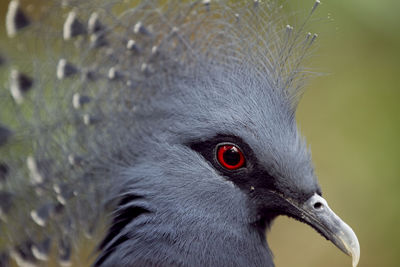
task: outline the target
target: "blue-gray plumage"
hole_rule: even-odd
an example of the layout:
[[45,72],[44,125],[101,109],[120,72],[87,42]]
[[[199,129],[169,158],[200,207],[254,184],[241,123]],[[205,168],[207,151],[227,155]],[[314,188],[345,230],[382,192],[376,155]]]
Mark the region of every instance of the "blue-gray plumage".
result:
[[[45,51],[44,57],[27,56],[40,71],[33,67],[31,76],[16,69],[11,70],[10,91],[19,115],[21,105],[31,105],[31,122],[21,121],[14,141],[5,127],[0,127],[0,143],[29,139],[26,168],[20,168],[22,156],[13,154],[2,166],[13,179],[4,194],[19,193],[24,185],[31,193],[17,199],[26,202],[34,228],[49,229],[53,226],[58,234],[53,236],[46,232],[40,240],[33,240],[33,230],[27,229],[28,242],[18,234],[11,254],[19,263],[34,263],[48,260],[52,241],[57,243],[60,264],[70,263],[73,240],[78,238],[80,232],[92,237],[94,226],[105,211],[112,209],[110,225],[99,246],[95,266],[275,266],[265,236],[266,231],[277,216],[287,215],[310,225],[345,252],[353,256],[353,265],[358,264],[359,246],[353,231],[332,212],[323,198],[315,175],[310,152],[297,128],[295,114],[305,74],[301,64],[317,35],[303,34],[303,26],[297,31],[290,26],[283,27],[280,22],[281,14],[276,3],[255,1],[235,4],[224,1],[196,1],[178,4],[171,1],[144,1],[134,7],[121,1],[89,1],[87,5],[71,0],[64,3],[69,8],[63,22],[53,19],[57,4],[45,11],[40,20],[29,19],[17,1],[13,0],[9,6],[7,25],[9,37],[16,38],[29,26],[35,34],[42,34],[46,41],[40,44]],[[52,77],[40,72],[44,69],[52,69]],[[21,27],[15,13],[26,22]],[[26,48],[36,51],[38,44],[31,48],[28,43]],[[18,216],[10,214],[8,209],[4,216]],[[317,0],[311,12],[319,5]]]

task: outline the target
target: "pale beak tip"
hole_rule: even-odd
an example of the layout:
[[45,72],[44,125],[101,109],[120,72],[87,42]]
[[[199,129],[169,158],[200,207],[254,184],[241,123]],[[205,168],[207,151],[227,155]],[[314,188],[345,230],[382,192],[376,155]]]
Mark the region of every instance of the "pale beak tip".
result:
[[360,259],[360,247],[359,242],[355,234],[347,224],[346,226],[344,227],[349,229],[348,232],[349,233],[351,238],[347,241],[351,241],[349,243],[345,242],[344,243],[345,246],[348,253],[352,258],[352,265],[353,267],[357,267],[358,264]]
[[357,267],[358,264],[360,259],[360,248],[358,244],[357,245],[357,246],[353,248],[351,255],[352,257],[352,265],[353,267]]

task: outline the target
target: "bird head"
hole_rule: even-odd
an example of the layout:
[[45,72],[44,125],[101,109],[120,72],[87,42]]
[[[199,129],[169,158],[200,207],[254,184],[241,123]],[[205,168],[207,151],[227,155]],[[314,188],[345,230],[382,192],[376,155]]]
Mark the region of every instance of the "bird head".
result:
[[280,215],[286,215],[309,225],[333,243],[344,252],[352,256],[354,266],[358,263],[360,251],[358,241],[352,229],[331,210],[322,195],[314,170],[309,149],[297,128],[293,103],[285,91],[275,87],[267,76],[255,76],[249,74],[257,71],[246,65],[246,72],[241,69],[212,67],[187,79],[180,79],[170,87],[167,94],[161,93],[153,98],[148,109],[144,108],[139,111],[136,119],[141,125],[140,135],[135,136],[135,148],[128,149],[141,157],[135,157],[135,165],[128,168],[123,174],[129,187],[123,191],[135,195],[140,195],[146,209],[164,214],[163,223],[172,217],[183,225],[195,225],[200,221],[217,232],[220,226],[236,226],[247,225],[262,237],[274,218]]
[[[179,28],[162,24],[145,31],[146,21],[134,23],[145,45],[159,39],[164,40],[151,48],[150,54],[145,53],[139,58],[140,72],[136,69],[138,64],[128,57],[119,58],[119,73],[111,68],[112,91],[125,93],[115,98],[112,94],[104,94],[116,101],[107,100],[107,105],[102,105],[103,123],[89,143],[102,160],[99,169],[107,167],[116,185],[116,197],[120,199],[112,224],[100,247],[101,254],[97,261],[98,266],[104,262],[118,265],[122,262],[137,263],[151,251],[161,253],[173,265],[181,260],[170,255],[171,251],[185,251],[185,255],[198,255],[200,262],[207,257],[213,263],[221,257],[220,251],[209,247],[229,247],[235,251],[239,239],[242,247],[253,247],[257,255],[270,255],[259,249],[268,250],[264,233],[276,216],[285,215],[308,224],[346,253],[353,256],[353,266],[359,261],[359,244],[354,232],[330,208],[324,199],[314,171],[310,152],[297,127],[295,115],[299,92],[297,80],[303,78],[299,67],[306,50],[316,38],[307,33],[304,41],[297,41],[303,30],[294,35],[292,26],[287,26],[285,34],[274,26],[274,20],[255,6],[251,8],[230,8],[225,4],[190,13],[190,24],[182,20]],[[199,249],[193,242],[202,239],[198,244],[209,244]],[[237,10],[243,10],[243,16],[238,15]],[[155,16],[163,19],[156,9]],[[250,265],[245,260],[241,266]],[[220,14],[227,14],[225,18],[220,18]],[[119,253],[112,253],[118,248]]]
[[[295,34],[289,25],[282,31],[278,6],[249,0],[247,4],[205,0],[184,2],[178,6],[174,1],[145,1],[136,8],[116,8],[122,1],[112,1],[99,7],[92,2],[95,11],[104,8],[109,26],[99,22],[100,13],[92,12],[86,29],[78,19],[77,11],[84,11],[83,6],[69,13],[63,27],[63,42],[88,33],[92,36],[74,41],[75,56],[65,52],[77,65],[64,58],[59,59],[56,69],[56,87],[50,81],[46,87],[60,89],[71,88],[65,82],[81,72],[82,78],[74,85],[91,97],[65,89],[65,97],[53,98],[59,100],[71,99],[74,112],[55,103],[50,122],[57,131],[37,135],[33,147],[38,147],[36,153],[55,159],[65,148],[70,166],[57,165],[62,169],[55,172],[36,163],[35,157],[28,157],[27,166],[32,177],[39,177],[40,183],[46,182],[41,173],[45,168],[47,177],[79,177],[69,183],[80,192],[69,191],[70,198],[80,196],[83,200],[76,205],[81,214],[84,209],[78,204],[86,202],[98,210],[104,206],[93,204],[111,184],[116,186],[111,197],[118,199],[112,224],[99,248],[100,254],[94,266],[274,266],[264,233],[278,215],[286,215],[310,225],[344,252],[353,256],[353,266],[359,262],[359,243],[354,233],[329,207],[322,194],[315,175],[310,152],[297,128],[295,114],[299,91],[298,79],[304,79],[299,67],[307,49],[316,38],[307,33],[305,40],[299,40],[305,25]],[[19,7],[18,1],[11,1],[6,21],[8,35],[14,38],[18,30],[29,26],[30,22]],[[13,71],[11,77],[11,92],[18,105],[22,103],[22,97],[34,84],[29,77]],[[42,227],[56,208],[52,204],[30,214],[33,220]],[[69,242],[60,242],[61,260],[71,257]],[[61,205],[67,207],[60,185],[53,183],[53,188]],[[11,132],[0,125],[0,147],[8,140]],[[40,106],[43,91],[39,91],[36,106]],[[117,17],[109,10],[124,10]],[[38,120],[35,125],[46,126],[46,121]],[[75,153],[87,155],[81,161]],[[38,24],[44,33],[52,32]],[[85,41],[91,42],[83,51]],[[56,146],[48,145],[49,138]],[[60,56],[55,48],[54,55]],[[319,4],[317,0],[312,10]]]

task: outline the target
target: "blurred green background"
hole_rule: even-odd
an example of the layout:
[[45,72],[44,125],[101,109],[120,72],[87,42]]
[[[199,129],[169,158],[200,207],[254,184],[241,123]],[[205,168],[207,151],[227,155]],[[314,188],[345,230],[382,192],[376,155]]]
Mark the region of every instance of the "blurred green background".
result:
[[[400,258],[400,207],[400,156],[400,103],[400,63],[400,0],[325,0],[309,23],[308,28],[319,34],[318,48],[310,60],[313,70],[322,74],[309,82],[298,112],[299,124],[312,149],[316,169],[324,194],[330,205],[357,233],[361,247],[361,267],[376,266],[391,267],[399,266]],[[294,266],[298,267],[335,266],[351,266],[351,260],[309,227],[305,225],[286,218],[279,218],[273,226],[268,238],[274,253],[277,267]],[[291,12],[300,11],[296,16],[300,22],[314,2],[312,0],[288,1],[285,2]],[[3,22],[4,15],[8,1],[0,0],[0,17]]]

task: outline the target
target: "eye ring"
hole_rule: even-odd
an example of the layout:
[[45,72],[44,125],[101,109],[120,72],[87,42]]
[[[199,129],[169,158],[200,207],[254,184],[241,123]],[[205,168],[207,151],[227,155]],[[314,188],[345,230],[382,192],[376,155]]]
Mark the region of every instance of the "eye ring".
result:
[[225,143],[226,144],[221,144],[217,145],[216,152],[216,157],[219,164],[224,168],[228,170],[235,170],[239,169],[243,167],[245,163],[245,158],[243,153],[239,147],[233,144]]

